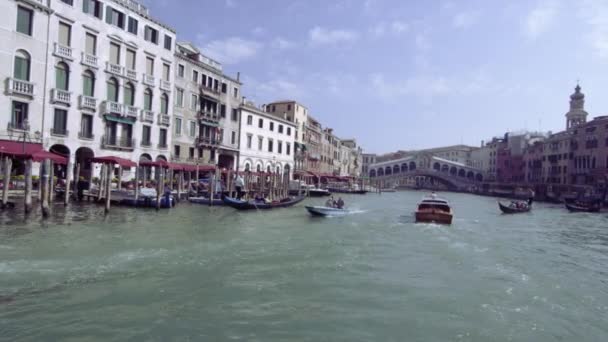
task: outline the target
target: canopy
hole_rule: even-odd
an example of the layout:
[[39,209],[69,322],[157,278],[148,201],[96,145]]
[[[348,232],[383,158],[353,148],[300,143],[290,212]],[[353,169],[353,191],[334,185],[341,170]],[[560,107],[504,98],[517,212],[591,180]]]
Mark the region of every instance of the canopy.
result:
[[29,155],[25,156],[27,160],[31,158],[34,162],[41,162],[47,159],[49,159],[55,163],[56,164],[67,165],[68,163],[68,158],[58,154],[41,150]]
[[24,142],[14,141],[0,140],[0,155],[7,155],[29,159],[27,156],[37,152],[43,150],[42,144],[34,143],[28,143]]
[[156,167],[167,168],[171,168],[169,163],[167,161],[161,160],[157,160],[159,161],[140,161],[139,164],[140,166],[147,167]]
[[131,118],[119,117],[110,115],[106,115],[104,116],[106,120],[116,122],[118,123],[133,124],[135,120]]
[[135,167],[138,165],[134,162],[123,158],[113,156],[109,156],[107,157],[96,157],[91,159],[91,162],[97,163],[108,164],[116,164],[122,167]]

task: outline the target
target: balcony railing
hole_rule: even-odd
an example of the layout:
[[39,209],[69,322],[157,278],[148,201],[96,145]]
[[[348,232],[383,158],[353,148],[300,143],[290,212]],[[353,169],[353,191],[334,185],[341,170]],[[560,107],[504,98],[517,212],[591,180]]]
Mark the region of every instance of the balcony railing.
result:
[[120,137],[103,135],[102,140],[102,148],[109,149],[129,150],[133,150],[135,146],[135,140],[127,137]]
[[141,113],[141,120],[144,122],[154,123],[154,112],[147,110],[142,110]]
[[7,85],[7,94],[12,95],[12,94],[19,95],[34,97],[35,93],[34,92],[34,83],[26,81],[13,78],[8,78]]
[[54,55],[59,57],[64,58],[71,60],[73,59],[72,54],[72,48],[58,43],[54,43]]
[[125,69],[125,73],[126,77],[134,81],[137,81],[137,72],[133,70],[127,69]]
[[160,82],[160,89],[167,91],[171,91],[171,82],[167,81],[161,79]]
[[200,136],[196,138],[196,144],[199,145],[213,146],[219,144],[219,140],[216,139],[211,137],[200,137]]
[[26,122],[28,121],[24,121],[20,122],[9,122],[8,125],[8,130],[11,131],[29,131],[30,129],[29,123]]
[[215,89],[217,88],[208,87],[205,85],[201,85],[200,88],[203,93],[211,95],[215,97],[220,96],[221,93],[219,88]]
[[69,135],[69,131],[67,129],[63,128],[51,128],[51,135],[58,136],[67,136]]
[[165,114],[159,114],[158,117],[158,124],[161,125],[169,126],[170,124],[170,116]]
[[97,100],[96,98],[84,95],[79,96],[79,108],[82,109],[86,109],[94,111],[97,109]]
[[125,106],[125,113],[124,111],[125,116],[137,119],[138,113],[138,108],[137,108],[133,106]]
[[71,92],[55,88],[51,90],[51,102],[54,103],[63,103],[69,105],[71,104]]
[[203,109],[199,111],[199,119],[202,120],[210,121],[215,122],[219,121],[219,114],[210,111],[206,109]]
[[155,77],[151,75],[144,73],[143,76],[143,83],[150,86],[155,86]]
[[103,112],[106,114],[113,114],[122,115],[124,110],[123,105],[119,103],[111,101],[105,101],[103,107]]
[[84,140],[93,140],[94,138],[94,134],[91,132],[79,132],[78,134],[78,138]]
[[93,55],[88,54],[84,52],[83,52],[81,56],[81,64],[95,68],[99,67],[98,66],[98,57]]
[[122,76],[125,68],[119,65],[113,64],[109,62],[106,62],[106,70],[107,72],[121,76]]

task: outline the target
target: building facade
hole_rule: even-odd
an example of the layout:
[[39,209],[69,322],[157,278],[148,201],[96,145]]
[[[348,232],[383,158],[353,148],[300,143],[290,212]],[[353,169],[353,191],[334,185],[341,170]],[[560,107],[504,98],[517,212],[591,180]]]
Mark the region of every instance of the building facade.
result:
[[296,125],[289,121],[268,113],[264,110],[256,107],[253,103],[249,102],[240,106],[239,110],[241,118],[240,135],[240,142],[239,171],[268,172],[287,173],[292,176],[294,168],[294,157],[295,133]]

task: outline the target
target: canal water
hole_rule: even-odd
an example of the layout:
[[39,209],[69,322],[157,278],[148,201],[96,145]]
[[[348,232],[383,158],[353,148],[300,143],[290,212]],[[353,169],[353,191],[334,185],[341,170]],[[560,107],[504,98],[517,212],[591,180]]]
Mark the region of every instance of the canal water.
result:
[[[558,206],[536,204],[533,213],[509,216],[499,214],[496,199],[460,194],[446,194],[456,213],[452,227],[414,223],[412,213],[422,192],[401,192],[347,197],[346,204],[357,211],[348,217],[323,219],[309,217],[301,204],[296,207],[269,212],[237,212],[228,208],[194,206],[187,203],[167,212],[115,208],[104,218],[103,208],[88,204],[65,210],[56,205],[53,218],[45,222],[35,217],[25,222],[22,213],[0,213],[0,341],[211,341],[234,340],[259,341],[608,341],[608,221],[607,215],[570,214]],[[323,199],[310,199],[304,203],[323,203]]]

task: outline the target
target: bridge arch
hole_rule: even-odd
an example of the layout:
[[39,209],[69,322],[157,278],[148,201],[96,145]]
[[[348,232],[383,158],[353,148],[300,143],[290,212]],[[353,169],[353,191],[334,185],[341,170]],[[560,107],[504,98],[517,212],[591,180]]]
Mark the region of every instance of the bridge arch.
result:
[[400,169],[399,165],[394,165],[393,168],[393,174],[397,174],[400,173]]
[[408,165],[407,163],[403,163],[401,166],[401,172],[404,173],[408,171]]
[[475,176],[474,172],[470,171],[469,170],[466,177],[468,177],[466,178],[472,181],[474,180]]
[[433,165],[433,169],[436,171],[440,171],[441,167],[440,163],[436,162]]
[[449,165],[445,164],[441,166],[441,172],[448,173],[449,173]]
[[380,177],[384,176],[384,170],[383,168],[379,168],[377,172],[377,176]]
[[416,163],[412,161],[412,162],[409,163],[409,170],[412,171],[416,170]]
[[385,175],[392,175],[392,168],[389,166],[388,165],[385,169]]
[[463,178],[466,177],[466,171],[464,169],[460,169],[458,172],[458,176]]
[[375,178],[376,176],[376,170],[372,169],[373,170],[370,170],[369,174],[370,178]]
[[454,166],[453,165],[450,169],[449,173],[451,174],[449,175],[456,176],[458,172],[458,171],[456,167]]

